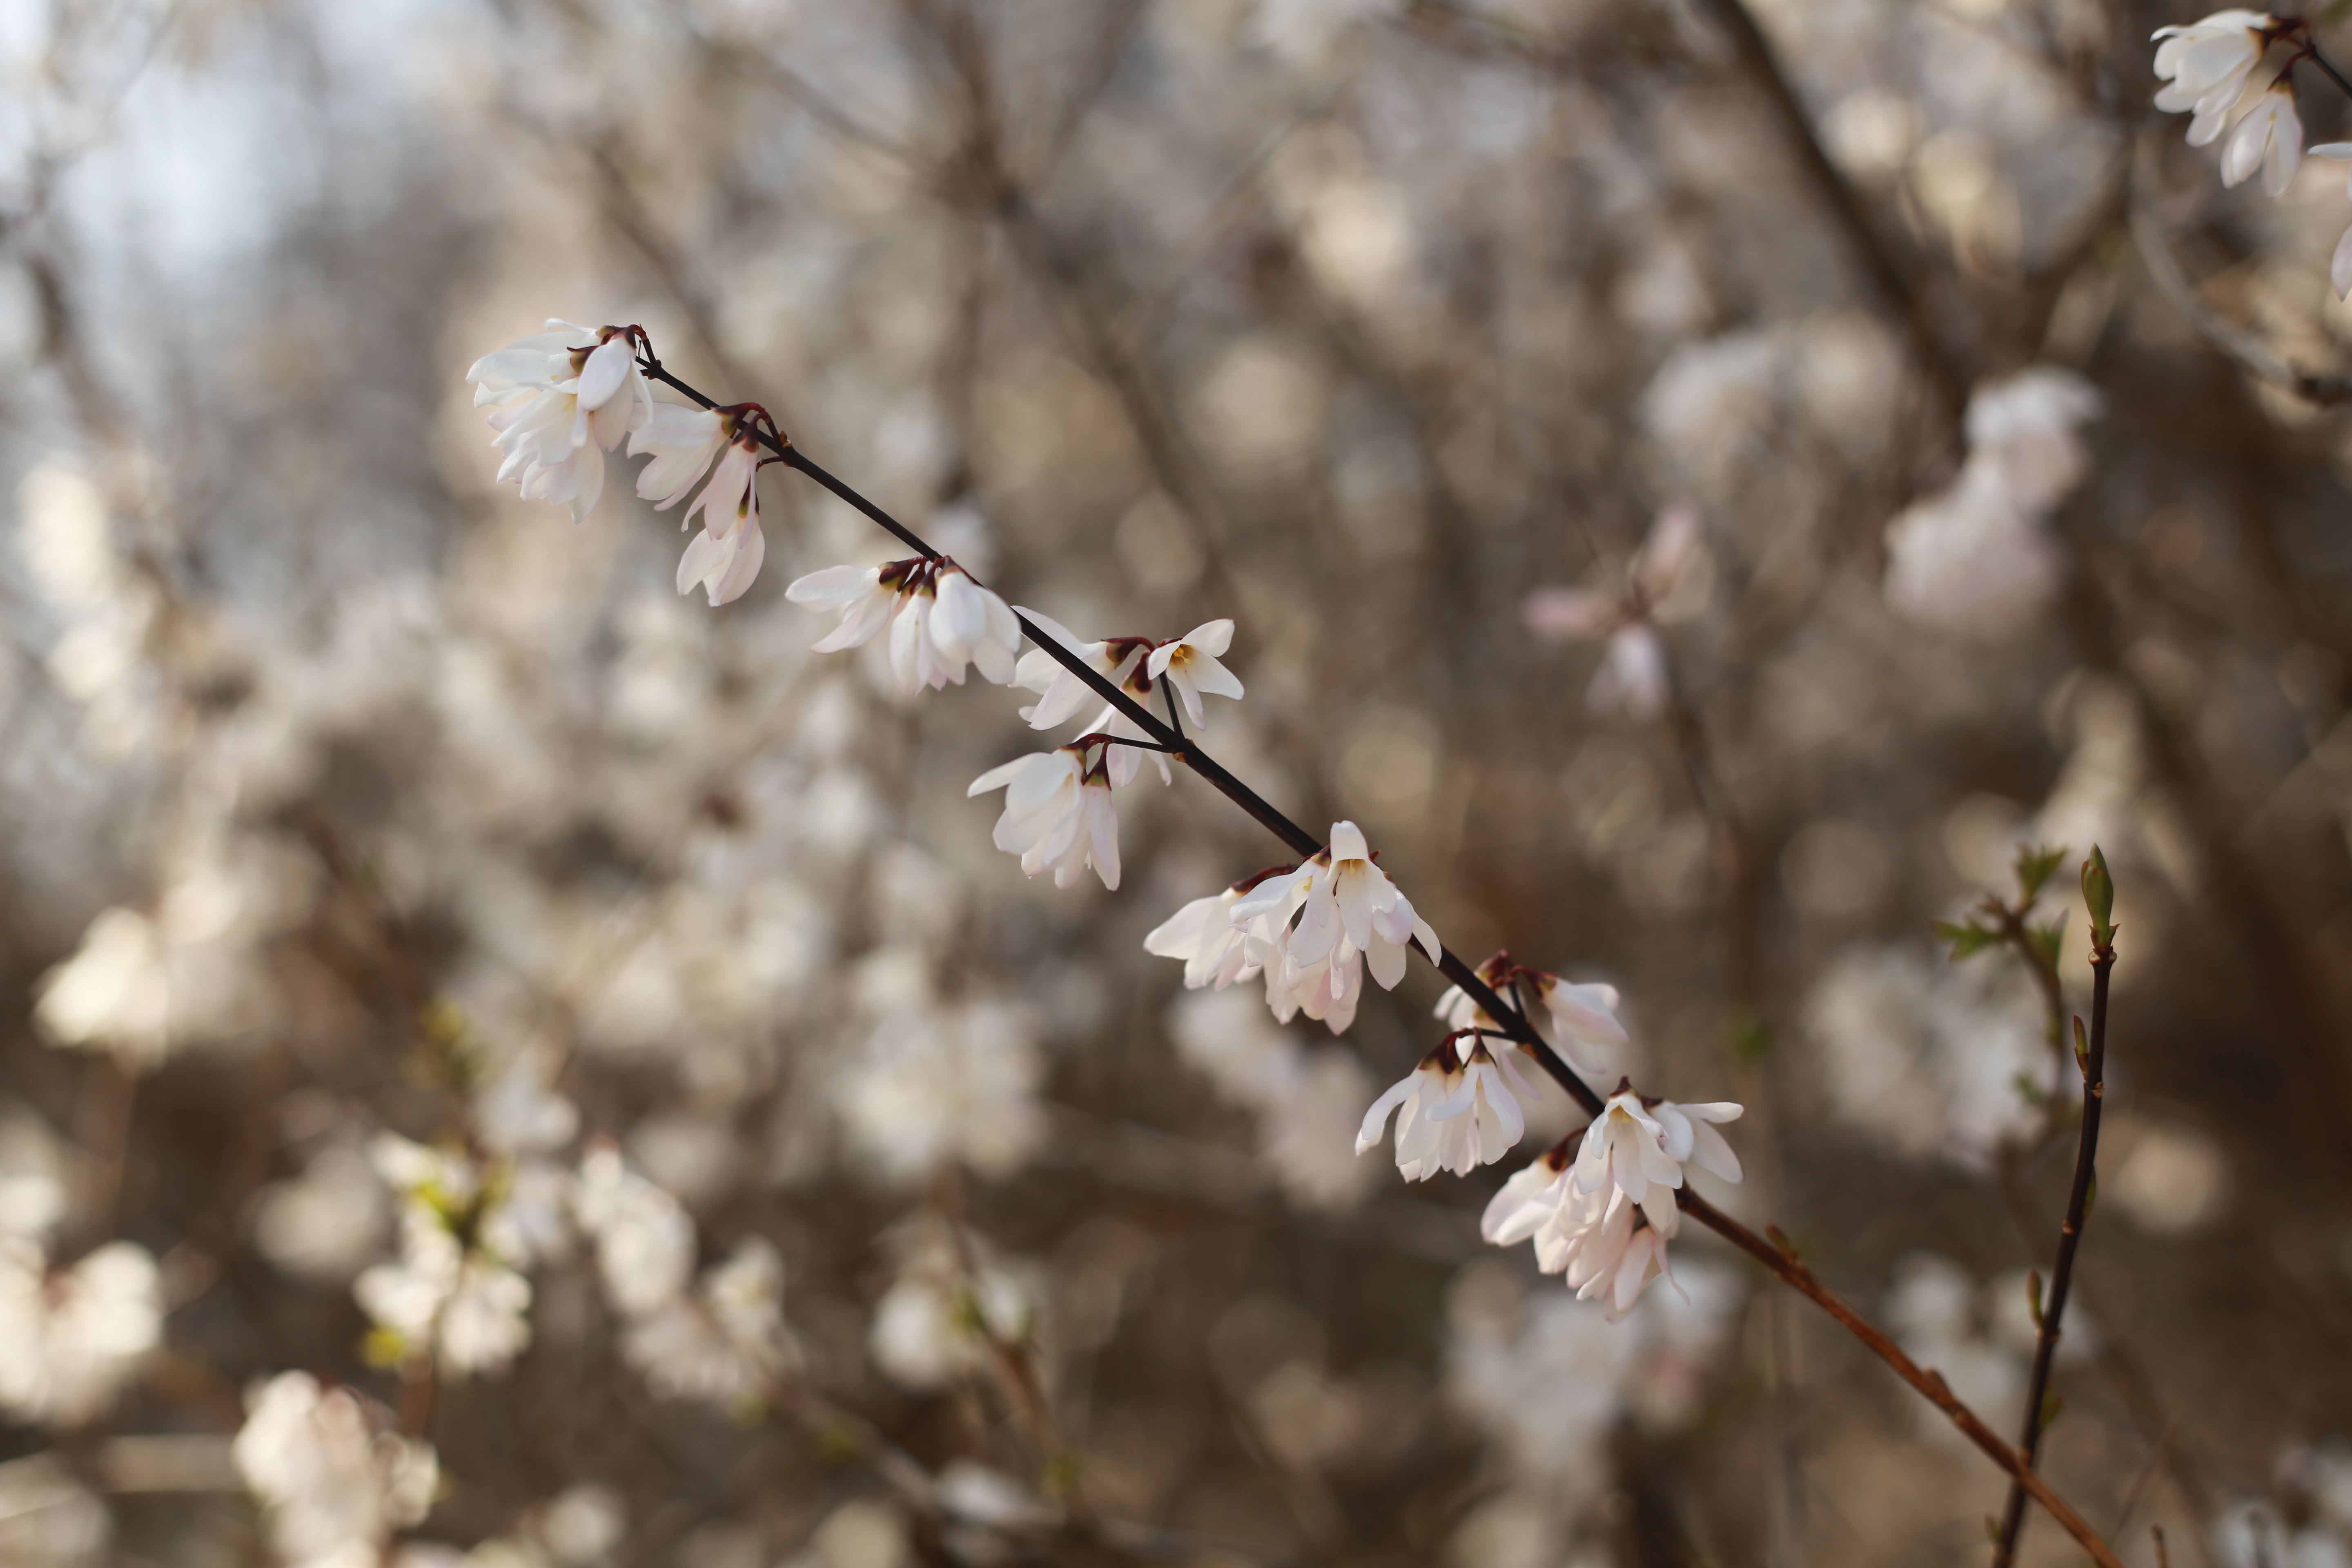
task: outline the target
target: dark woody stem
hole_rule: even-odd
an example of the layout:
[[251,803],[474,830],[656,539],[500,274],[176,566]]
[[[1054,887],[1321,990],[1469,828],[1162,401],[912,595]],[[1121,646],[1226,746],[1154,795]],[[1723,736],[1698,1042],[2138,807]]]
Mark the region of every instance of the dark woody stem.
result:
[[[2041,1437],[2049,1424],[2045,1405],[2053,1360],[2093,1183],[2104,1096],[2104,1066],[2110,974],[2116,956],[2112,943],[2099,944],[2095,934],[2092,958],[2094,991],[2087,1044],[2080,1065],[2084,1082],[2083,1115],[2075,1168],[2047,1298],[2043,1305],[2024,1414],[2021,1457],[2029,1473],[2036,1462]],[[1992,1560],[1995,1568],[2010,1568],[2023,1525],[2025,1495],[2021,1479],[2013,1478]]]
[[[1884,1334],[1817,1281],[1804,1266],[1685,1187],[1676,1195],[1684,1211],[1764,1265],[1770,1272],[1814,1301],[1876,1353],[1901,1377],[1946,1413],[1979,1448],[2060,1521],[2102,1568],[2124,1566],[2091,1527],[1948,1390],[1940,1375],[1920,1368]],[[1164,722],[1076,654],[1015,613],[1022,630],[1037,647],[1139,728],[1305,859],[1324,852],[1323,844],[1244,784],[1171,722]],[[1442,945],[1435,964],[1496,1026],[1495,1032],[1525,1047],[1541,1068],[1591,1116],[1600,1116],[1605,1103],[1537,1033],[1521,1011],[1507,1004],[1470,965]],[[912,531],[811,459],[779,432],[755,429],[754,435],[786,465],[803,473],[928,558],[939,553]],[[639,361],[646,373],[708,410],[716,403],[670,374],[647,352]]]

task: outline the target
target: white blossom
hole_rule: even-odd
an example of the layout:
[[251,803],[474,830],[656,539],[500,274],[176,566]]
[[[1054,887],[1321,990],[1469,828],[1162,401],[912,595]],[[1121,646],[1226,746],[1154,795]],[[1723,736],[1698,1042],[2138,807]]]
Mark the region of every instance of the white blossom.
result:
[[288,1568],[340,1568],[378,1561],[379,1551],[395,1530],[420,1522],[429,1509],[439,1479],[433,1448],[392,1432],[389,1415],[346,1389],[324,1387],[307,1373],[288,1371],[247,1391],[247,1416],[232,1447],[235,1462],[248,1489],[264,1506],[274,1552]]
[[1203,693],[1240,700],[1244,695],[1243,685],[1218,659],[1230,647],[1234,623],[1230,619],[1219,619],[1198,626],[1181,638],[1160,644],[1149,654],[1146,672],[1153,681],[1165,677],[1176,691],[1194,729],[1204,727]]
[[1192,900],[1146,935],[1143,946],[1152,955],[1181,960],[1185,965],[1185,986],[1191,990],[1209,984],[1219,990],[1258,973],[1245,952],[1246,930],[1234,921],[1232,911],[1250,885],[1240,883],[1217,894]]
[[1420,1062],[1413,1071],[1382,1094],[1367,1110],[1355,1144],[1359,1155],[1381,1142],[1391,1112],[1397,1111],[1395,1147],[1398,1168],[1407,1180],[1423,1181],[1444,1169],[1461,1176],[1480,1164],[1494,1163],[1522,1136],[1525,1123],[1507,1074],[1523,1094],[1529,1091],[1505,1053],[1500,1062],[1487,1052],[1484,1039],[1474,1039],[1466,1055],[1458,1054],[1451,1037]]
[[875,1307],[867,1346],[878,1368],[897,1384],[920,1392],[938,1390],[989,1364],[988,1339],[1013,1344],[1027,1338],[1034,1317],[1031,1293],[1011,1270],[993,1262],[974,1241],[971,1277],[967,1278],[955,1250],[943,1237],[927,1237],[918,1243],[900,1273]]
[[983,773],[968,787],[968,797],[1000,788],[1007,790],[1004,807],[992,835],[998,848],[1019,856],[1024,874],[1033,877],[1050,867],[1057,887],[1067,888],[1091,865],[1107,889],[1117,889],[1120,874],[1116,809],[1106,768],[1099,760],[1089,768],[1081,748],[1070,746],[1016,759]]
[[156,1262],[144,1248],[126,1241],[110,1242],[67,1268],[54,1268],[45,1247],[31,1236],[0,1235],[0,1408],[19,1420],[76,1427],[103,1414],[160,1342],[163,1313]]
[[1367,842],[1355,823],[1335,822],[1326,848],[1291,871],[1267,878],[1234,902],[1230,917],[1246,930],[1245,958],[1265,970],[1268,1003],[1283,1021],[1302,1008],[1339,1034],[1351,1019],[1365,963],[1383,988],[1391,989],[1403,975],[1406,943],[1418,943],[1434,963],[1443,951],[1434,931],[1371,858]]
[[1988,463],[1997,474],[2011,503],[2024,513],[2038,513],[2057,506],[2087,474],[2091,455],[2077,428],[2104,412],[2104,400],[2096,388],[2075,373],[2049,365],[2033,365],[2009,377],[1979,384],[1972,393],[1965,414],[1965,430],[1972,463]]
[[2252,72],[2263,58],[2277,25],[2268,14],[2233,8],[2217,13],[2191,26],[2159,28],[2152,37],[2160,43],[2154,58],[2154,71],[2168,82],[2155,97],[2155,107],[2166,112],[2195,111],[2188,138],[2190,146],[2207,145],[2220,135],[2229,111],[2241,96]]
[[1681,1105],[1667,1100],[1647,1102],[1622,1083],[1585,1131],[1575,1163],[1575,1182],[1580,1193],[1594,1194],[1612,1185],[1641,1207],[1653,1224],[1671,1237],[1676,1220],[1674,1193],[1684,1185],[1683,1163],[1690,1161],[1729,1182],[1742,1179],[1738,1159],[1712,1124],[1738,1120],[1743,1109],[1731,1101]]
[[843,621],[814,650],[827,653],[865,645],[887,626],[890,628],[888,657],[894,677],[904,692],[962,683],[969,665],[992,684],[1008,685],[1014,680],[1021,631],[1015,614],[1001,596],[977,584],[950,559],[915,557],[870,568],[835,566],[797,579],[786,591],[791,602],[818,608],[841,607]]
[[491,408],[488,417],[505,458],[498,479],[518,481],[524,498],[570,506],[575,521],[585,518],[602,496],[604,454],[651,418],[653,404],[628,331],[618,328],[590,329],[551,318],[544,332],[522,339],[474,363],[466,378],[476,386],[475,405]]
[[717,411],[666,403],[655,403],[646,422],[631,434],[628,451],[631,458],[651,454],[655,458],[639,472],[635,492],[663,511],[685,498],[737,432],[734,419]]
[[1995,465],[1970,461],[1952,488],[1916,502],[1890,522],[1886,530],[1887,564],[1885,590],[1889,605],[1905,617],[1935,629],[1987,639],[2005,638],[2017,633],[2054,596],[2062,582],[2063,559],[2038,522],[2018,508]]
[[2283,73],[2273,81],[2254,108],[2238,122],[2223,153],[2221,174],[2225,187],[2239,184],[2261,169],[2265,193],[2274,197],[2284,195],[2301,163],[2302,129],[2295,107],[2292,73]]
[[1589,588],[1538,588],[1521,601],[1522,622],[1534,636],[1554,641],[1604,641],[1603,659],[1587,691],[1588,704],[1596,711],[1622,710],[1639,722],[1652,721],[1664,710],[1670,693],[1665,647],[1655,628],[1658,622],[1682,619],[1704,607],[1713,574],[1700,534],[1698,512],[1689,505],[1676,504],[1661,510],[1630,569],[1622,593]]
[[[1152,700],[1152,679],[1147,664],[1155,646],[1148,637],[1123,637],[1084,643],[1054,620],[1024,607],[1019,612],[1048,637],[1080,658],[1131,700],[1149,709]],[[1024,654],[1016,668],[1015,683],[1040,694],[1040,701],[1019,710],[1034,730],[1054,729],[1076,718],[1098,693],[1041,647]],[[1149,741],[1150,735],[1118,707],[1107,704],[1083,732],[1106,734],[1129,741]],[[1136,746],[1111,747],[1105,762],[1112,788],[1125,788],[1140,772],[1145,751]],[[1172,782],[1172,771],[1166,754],[1150,752],[1164,784]]]
[[783,1368],[782,1263],[772,1243],[753,1237],[741,1243],[727,1261],[706,1272],[691,1296],[677,1295],[654,1312],[630,1324],[622,1337],[622,1353],[660,1397],[731,1406],[764,1395]]
[[681,530],[692,523],[698,513],[704,523],[682,554],[676,579],[677,592],[683,595],[698,584],[706,589],[708,602],[713,608],[740,597],[754,581],[764,558],[764,536],[758,520],[757,475],[764,455],[751,426],[740,419],[705,487],[681,517]]

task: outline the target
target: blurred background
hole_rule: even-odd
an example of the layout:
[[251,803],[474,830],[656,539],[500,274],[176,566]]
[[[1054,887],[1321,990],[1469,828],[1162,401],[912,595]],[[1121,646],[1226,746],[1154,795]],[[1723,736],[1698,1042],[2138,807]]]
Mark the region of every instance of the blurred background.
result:
[[[1745,1184],[1701,1190],[1803,1255],[2006,1433],[2019,1426],[2032,1342],[2024,1270],[2049,1267],[2074,1152],[2073,1097],[2024,962],[1999,949],[1955,963],[1930,928],[2013,886],[2020,844],[2072,847],[2032,919],[2063,921],[2064,1008],[2088,1008],[2074,862],[2097,841],[2121,886],[2105,1133],[2043,1468],[2131,1561],[2300,1568],[2352,1562],[2351,429],[2336,408],[2352,323],[2326,279],[2349,206],[2328,164],[2269,203],[2151,110],[2150,30],[2196,16],[2116,0],[0,0],[0,1561],[28,1563],[852,1567],[1024,1561],[1560,1565],[1982,1562],[2000,1478],[1836,1326],[1701,1230],[1622,1325],[1477,1234],[1495,1187],[1579,1116],[1549,1088],[1502,1165],[1412,1186],[1350,1141],[1366,1105],[1437,1041],[1425,965],[1336,1038],[1143,954],[1144,932],[1279,849],[1195,779],[1123,791],[1123,889],[1025,882],[968,781],[1036,744],[995,689],[900,697],[879,656],[807,653],[829,624],[782,597],[797,574],[892,554],[875,529],[793,474],[765,476],[766,574],[721,611],[671,591],[678,535],[620,481],[583,525],[501,488],[465,369],[548,318],[646,324],[668,365],[719,400],[761,399],[803,447],[1024,604],[1087,635],[1172,636],[1229,615],[1244,701],[1212,704],[1212,748],[1302,824],[1352,817],[1448,945],[1620,986],[1644,1089],[1744,1103]],[[2313,141],[2345,117],[2305,70]],[[2034,1516],[2025,1562],[2079,1556]]]

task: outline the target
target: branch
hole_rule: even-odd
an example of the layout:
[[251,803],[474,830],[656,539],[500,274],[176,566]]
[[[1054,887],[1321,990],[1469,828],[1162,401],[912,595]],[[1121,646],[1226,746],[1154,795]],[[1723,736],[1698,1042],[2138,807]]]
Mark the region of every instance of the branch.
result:
[[[2104,1065],[2110,973],[2116,959],[2111,929],[2095,907],[2093,953],[2094,993],[2088,1040],[2080,1059],[2084,1080],[2083,1114],[2076,1164],[2052,1275],[2049,1299],[2041,1310],[2037,1346],[2028,1390],[2021,1446],[2027,1474],[2037,1460],[2040,1440],[2055,1411],[2045,1412],[2050,1376],[2092,1187],[2104,1093]],[[2023,1525],[2025,1493],[2021,1476],[2013,1478],[1992,1561],[1995,1568],[2010,1568]]]
[[[1765,1265],[1774,1275],[1813,1300],[1952,1419],[1961,1431],[2067,1529],[2102,1568],[2123,1568],[2120,1561],[2088,1524],[1949,1390],[1939,1374],[1919,1368],[1895,1343],[1815,1279],[1801,1264],[1685,1187],[1677,1195],[1683,1210]],[[1134,700],[1093,666],[1016,613],[1022,629],[1034,644],[1302,858],[1320,854],[1325,846],[1221,765],[1202,747]],[[1600,1115],[1604,1102],[1538,1034],[1522,1013],[1501,998],[1465,962],[1443,946],[1434,965],[1497,1025],[1497,1032],[1522,1047],[1589,1115]],[[779,460],[813,479],[922,555],[935,558],[938,552],[898,520],[802,453],[787,438],[759,426],[748,426]],[[707,408],[719,406],[714,400],[677,379],[648,353],[639,361],[644,372]]]

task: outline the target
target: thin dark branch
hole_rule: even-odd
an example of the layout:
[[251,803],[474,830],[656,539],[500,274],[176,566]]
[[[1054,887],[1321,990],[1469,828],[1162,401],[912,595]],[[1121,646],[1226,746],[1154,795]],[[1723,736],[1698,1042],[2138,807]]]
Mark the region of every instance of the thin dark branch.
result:
[[[1920,1367],[1886,1336],[1817,1280],[1804,1265],[1685,1187],[1676,1194],[1683,1211],[1719,1234],[1829,1313],[1953,1421],[1963,1433],[2069,1531],[2102,1568],[2124,1568],[2094,1529],[1950,1391],[1940,1375]],[[1324,845],[1230,773],[1198,744],[1161,721],[1076,653],[1043,633],[1024,616],[1016,616],[1024,634],[1042,650],[1303,858],[1320,854]],[[1435,966],[1497,1025],[1497,1033],[1521,1046],[1591,1116],[1601,1113],[1604,1102],[1535,1031],[1522,1013],[1507,1003],[1460,957],[1442,947]],[[887,513],[770,430],[755,429],[756,437],[788,466],[803,472],[925,556],[938,552]],[[719,405],[680,381],[648,356],[643,363],[646,372],[707,409]]]
[[[2030,1468],[2037,1461],[2040,1440],[2049,1423],[2045,1407],[2052,1369],[2093,1183],[2104,1093],[2104,1068],[2110,976],[2116,957],[2111,943],[2095,945],[2091,960],[2094,976],[2092,1016],[2083,1069],[2083,1113],[2076,1163],[2046,1301],[2043,1308],[2027,1397],[2021,1447],[2024,1465]],[[2023,1522],[2026,1494],[2021,1478],[2013,1478],[1993,1558],[1994,1568],[2006,1568],[2012,1563]]]

